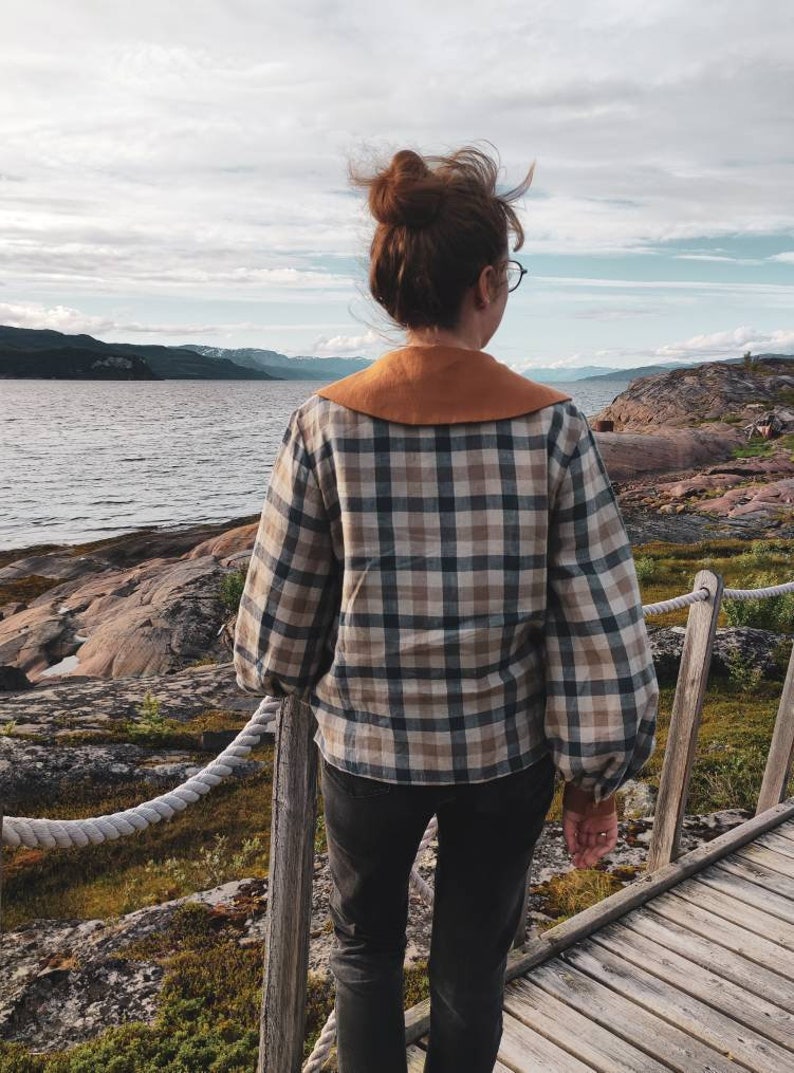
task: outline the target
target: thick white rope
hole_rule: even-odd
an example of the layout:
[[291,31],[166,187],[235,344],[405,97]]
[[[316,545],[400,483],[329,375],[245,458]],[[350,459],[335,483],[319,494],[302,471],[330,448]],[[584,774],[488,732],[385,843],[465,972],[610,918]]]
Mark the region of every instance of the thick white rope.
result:
[[[670,611],[682,609],[687,606],[700,601],[706,601],[709,597],[709,590],[704,587],[688,594],[676,597],[665,601],[643,606],[643,614],[647,617]],[[794,581],[770,587],[755,589],[738,589],[724,588],[722,596],[723,600],[729,599],[740,600],[762,599],[784,594],[794,591]]]
[[723,592],[723,599],[745,600],[766,598],[779,595],[786,593],[794,592],[794,581],[771,587],[755,589],[732,589],[726,588]]
[[127,810],[109,815],[79,820],[57,820],[11,817],[5,817],[2,832],[3,844],[15,847],[22,845],[27,847],[62,848],[95,844],[137,832],[163,819],[169,819],[207,793],[229,775],[241,764],[267,731],[275,729],[276,716],[281,704],[280,699],[268,697],[264,699],[252,717],[230,745],[211,763],[174,790]]
[[[410,884],[419,894],[428,906],[432,908],[434,900],[433,888],[421,875],[415,862],[411,870],[409,878]],[[417,851],[416,860],[420,858],[437,834],[437,820],[434,815],[428,824]]]
[[709,590],[704,588],[691,592],[691,593],[653,604],[642,606],[643,613],[646,617],[655,615],[670,611],[682,609],[694,603],[707,600],[709,597]]
[[311,1054],[302,1067],[302,1073],[318,1073],[326,1061],[334,1044],[336,1033],[336,1026],[335,1011],[332,1011],[325,1024]]

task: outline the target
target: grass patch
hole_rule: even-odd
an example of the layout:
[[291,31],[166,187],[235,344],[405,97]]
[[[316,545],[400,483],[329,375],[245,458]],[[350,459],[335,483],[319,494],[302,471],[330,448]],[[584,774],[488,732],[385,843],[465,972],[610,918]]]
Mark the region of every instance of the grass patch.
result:
[[[732,683],[713,680],[709,684],[704,705],[695,760],[686,811],[690,813],[708,813],[729,807],[754,811],[768,752],[780,697],[780,683],[763,682],[745,690]],[[657,790],[667,737],[674,693],[673,686],[660,690],[660,710],[656,751],[643,770],[642,779]],[[790,783],[788,793],[794,793],[794,776]]]
[[[217,731],[238,731],[242,729],[241,712],[232,710],[210,709],[184,722],[178,719],[165,719],[162,726],[147,726],[144,720],[134,721],[115,721],[100,729],[92,730],[76,730],[59,734],[58,742],[64,744],[112,744],[129,743],[132,739],[137,745],[159,749],[174,749],[199,752],[201,748],[201,737],[204,732]],[[73,725],[68,717],[62,725]],[[199,763],[206,758],[200,756]],[[56,724],[60,717],[56,717]]]
[[[265,875],[268,869],[273,746],[258,748],[254,755],[266,763],[262,771],[250,776],[225,782],[171,821],[163,821],[134,836],[87,847],[62,850],[32,850],[21,848],[6,852],[4,883],[4,923],[10,930],[37,919],[55,918],[78,919],[110,918],[248,875]],[[68,796],[46,810],[48,816],[77,818],[120,811],[162,791],[162,787],[135,785],[101,797],[89,786],[76,786]]]
[[789,433],[772,440],[753,440],[744,445],[733,449],[732,454],[733,459],[741,459],[763,457],[769,457],[778,452],[789,452],[794,451],[794,434]]
[[601,869],[575,869],[561,876],[555,876],[543,883],[532,887],[532,892],[540,901],[540,910],[554,919],[547,927],[551,927],[588,908],[621,889],[624,885],[620,878]]
[[238,610],[247,575],[247,567],[245,568],[238,568],[225,575],[219,583],[219,598],[226,610],[235,614]]

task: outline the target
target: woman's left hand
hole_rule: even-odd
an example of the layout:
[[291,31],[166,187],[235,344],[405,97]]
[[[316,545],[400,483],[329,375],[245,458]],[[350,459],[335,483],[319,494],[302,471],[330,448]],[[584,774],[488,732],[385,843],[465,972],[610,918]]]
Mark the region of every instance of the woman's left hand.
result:
[[563,799],[563,834],[567,849],[576,868],[591,868],[604,856],[613,850],[617,843],[618,834],[617,813],[613,798],[611,802],[612,807],[605,811],[604,804],[592,805],[569,801]]

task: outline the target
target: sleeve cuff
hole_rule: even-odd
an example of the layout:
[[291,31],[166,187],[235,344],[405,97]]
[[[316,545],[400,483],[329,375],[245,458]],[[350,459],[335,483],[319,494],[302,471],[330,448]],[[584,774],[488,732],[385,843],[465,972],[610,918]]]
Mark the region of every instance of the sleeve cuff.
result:
[[586,790],[572,782],[566,782],[563,797],[563,807],[575,812],[582,812],[587,811],[589,815],[610,815],[616,810],[616,800],[612,793],[608,796],[603,796],[603,791],[599,792],[601,788],[596,786]]

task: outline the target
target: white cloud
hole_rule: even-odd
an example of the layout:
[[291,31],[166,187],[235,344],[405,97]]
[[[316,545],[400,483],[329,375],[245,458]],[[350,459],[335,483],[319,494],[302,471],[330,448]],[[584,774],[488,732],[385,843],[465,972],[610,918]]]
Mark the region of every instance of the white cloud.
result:
[[779,254],[775,255],[770,258],[771,261],[789,264],[794,264],[794,251],[787,251]]
[[[0,323],[6,326],[33,329],[49,329],[68,334],[89,334],[101,337],[116,334],[124,335],[133,334],[180,336],[207,336],[223,329],[219,326],[204,324],[178,324],[158,323],[146,324],[121,318],[93,315],[62,305],[50,307],[34,303],[0,303]],[[245,329],[254,325],[239,325]]]
[[376,349],[383,349],[384,345],[393,345],[392,341],[388,340],[385,334],[370,329],[359,335],[337,335],[329,337],[321,335],[316,338],[312,347],[312,353],[322,356],[348,356],[363,355],[371,353]]
[[748,326],[740,326],[733,329],[713,333],[694,336],[685,341],[666,345],[653,350],[654,357],[668,359],[679,359],[706,356],[715,359],[720,357],[737,356],[743,351],[775,353],[787,353],[794,352],[794,329],[781,329],[773,331],[760,331]]

